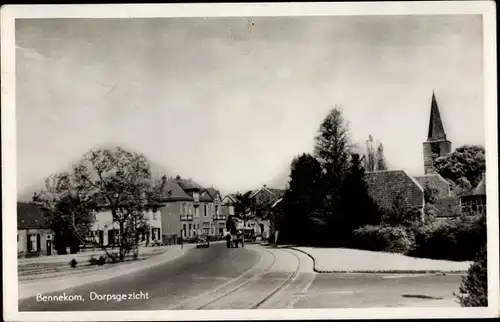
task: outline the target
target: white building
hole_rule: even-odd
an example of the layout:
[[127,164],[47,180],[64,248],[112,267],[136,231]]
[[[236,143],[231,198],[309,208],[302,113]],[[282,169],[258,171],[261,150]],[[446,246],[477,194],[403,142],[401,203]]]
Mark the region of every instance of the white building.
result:
[[[119,223],[113,222],[111,209],[103,208],[95,212],[95,220],[92,226],[90,236],[87,238],[103,246],[111,246],[118,243],[119,233]],[[145,214],[149,227],[149,231],[142,235],[141,244],[150,245],[156,242],[161,242],[162,238],[161,223],[161,212],[157,208],[147,209]]]

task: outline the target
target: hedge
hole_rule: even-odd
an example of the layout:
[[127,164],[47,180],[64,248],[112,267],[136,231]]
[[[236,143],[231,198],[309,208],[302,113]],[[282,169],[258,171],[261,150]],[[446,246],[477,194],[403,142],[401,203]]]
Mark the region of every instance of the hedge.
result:
[[414,238],[411,232],[403,227],[397,227],[381,225],[381,226],[370,225],[359,228],[353,232],[354,244],[357,248],[368,250],[389,252],[404,253],[408,252],[412,247],[414,243]]
[[486,241],[486,231],[485,218],[481,217],[476,217],[448,219],[436,225],[426,225],[414,229],[415,243],[411,250],[407,254],[411,256],[438,259],[443,259],[459,261],[472,261],[479,250]]
[[421,225],[417,225],[409,227],[401,226],[379,225],[370,225],[359,228],[353,232],[354,246],[359,249],[379,251],[403,253],[407,255],[415,257],[461,261],[470,261],[474,260],[475,255],[486,242],[486,227],[485,216],[477,216],[461,217],[450,219],[446,219]]

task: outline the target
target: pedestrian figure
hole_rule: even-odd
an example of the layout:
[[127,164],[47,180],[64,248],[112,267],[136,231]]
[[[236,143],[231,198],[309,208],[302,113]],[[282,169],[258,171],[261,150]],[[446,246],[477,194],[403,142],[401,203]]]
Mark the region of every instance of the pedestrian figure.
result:
[[225,237],[224,237],[226,241],[226,244],[227,248],[230,248],[231,238],[232,237],[228,234],[227,233]]

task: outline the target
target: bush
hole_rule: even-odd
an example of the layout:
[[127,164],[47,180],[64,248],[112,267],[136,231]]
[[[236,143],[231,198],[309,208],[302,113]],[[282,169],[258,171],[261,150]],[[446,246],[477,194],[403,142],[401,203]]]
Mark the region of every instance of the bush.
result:
[[97,265],[97,259],[92,255],[89,260],[90,265]]
[[459,294],[454,294],[458,299],[461,306],[466,307],[488,307],[488,296],[487,273],[487,255],[486,246],[483,246],[476,256],[474,262],[469,269],[467,275],[463,278],[459,288]]
[[77,262],[74,257],[70,262],[70,266],[73,268],[77,266]]
[[106,262],[106,260],[104,256],[100,256],[97,262],[97,265],[101,266],[105,264]]
[[353,232],[354,244],[357,248],[368,250],[401,253],[405,253],[412,248],[414,239],[412,232],[402,227],[382,226],[369,225],[359,228]]
[[486,241],[486,228],[484,216],[474,216],[472,217],[467,217],[448,219],[444,219],[440,222],[436,222],[431,224],[421,226],[414,229],[415,239],[415,246],[407,253],[411,256],[438,259],[443,259],[460,261],[473,260],[475,255]]

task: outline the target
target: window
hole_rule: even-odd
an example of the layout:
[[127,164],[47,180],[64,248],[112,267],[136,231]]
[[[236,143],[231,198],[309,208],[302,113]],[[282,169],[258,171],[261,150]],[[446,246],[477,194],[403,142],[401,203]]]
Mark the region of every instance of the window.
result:
[[183,215],[187,214],[186,204],[184,201],[181,205],[181,210],[180,208],[181,215]]
[[192,224],[189,224],[189,229],[191,232],[192,228]]
[[219,209],[218,205],[215,205],[215,213],[217,217],[219,214]]
[[199,202],[199,193],[193,193],[193,197],[195,202]]
[[204,215],[206,218],[207,214],[208,216],[207,205],[204,205]]

